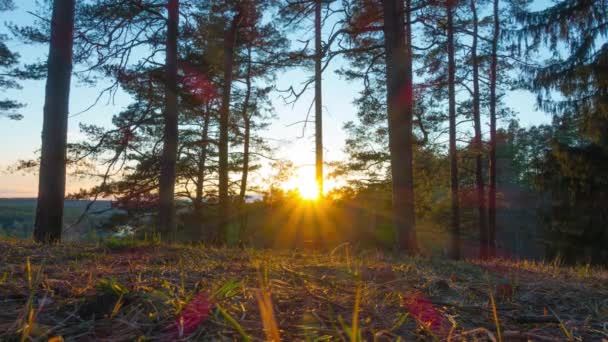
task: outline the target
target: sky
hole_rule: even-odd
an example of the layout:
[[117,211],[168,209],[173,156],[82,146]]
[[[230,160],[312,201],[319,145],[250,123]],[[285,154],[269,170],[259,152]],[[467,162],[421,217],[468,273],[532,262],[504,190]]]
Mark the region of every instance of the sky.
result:
[[[11,98],[27,104],[20,112],[24,118],[18,122],[0,118],[0,198],[11,197],[35,197],[37,193],[37,174],[9,171],[18,160],[36,158],[36,151],[40,149],[45,80],[21,82],[22,89],[6,91],[0,94],[0,98]],[[297,138],[302,135],[302,125],[289,126],[293,123],[304,120],[314,94],[314,87],[309,90],[296,105],[286,105],[276,92],[271,95],[277,118],[263,135],[271,140],[277,149],[275,157],[291,160],[297,168],[296,177],[285,185],[287,188],[296,187],[301,183],[314,184],[314,125],[309,124],[303,138]],[[355,119],[356,109],[352,103],[362,86],[342,79],[334,73],[344,62],[337,58],[324,74],[323,81],[323,122],[325,153],[325,161],[341,160],[344,158],[343,149],[346,136],[342,129],[343,123]],[[112,116],[126,107],[130,102],[129,95],[119,92],[112,103],[106,97],[90,110],[78,115],[72,116],[69,121],[68,140],[74,142],[84,138],[79,131],[79,123],[96,124],[109,127]],[[548,114],[535,110],[535,96],[525,91],[512,91],[507,94],[504,100],[507,105],[516,111],[523,127],[549,122],[550,118]],[[80,84],[73,81],[70,100],[70,114],[79,113],[93,104],[98,95],[98,89],[102,89],[103,83],[92,86]],[[26,12],[35,10],[36,0],[16,0],[18,8],[12,12],[0,13],[0,22],[7,23],[28,24],[34,21],[33,16]],[[48,51],[48,46],[38,45],[28,45],[12,40],[7,44],[12,50],[22,54],[22,62],[45,61]],[[297,86],[307,79],[310,70],[292,70],[278,74],[277,89],[284,89],[292,85]],[[69,193],[90,185],[91,181],[68,177],[66,191]],[[327,184],[331,188],[331,180]],[[0,32],[6,30],[0,27]]]

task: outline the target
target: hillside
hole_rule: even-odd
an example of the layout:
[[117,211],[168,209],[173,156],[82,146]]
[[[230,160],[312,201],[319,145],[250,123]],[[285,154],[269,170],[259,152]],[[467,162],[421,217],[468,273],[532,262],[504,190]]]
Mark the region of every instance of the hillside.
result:
[[62,337],[67,340],[150,341],[184,338],[190,340],[260,340],[280,337],[283,341],[302,340],[351,340],[351,334],[362,340],[458,340],[549,341],[573,340],[596,341],[608,339],[608,271],[587,267],[565,268],[555,262],[549,264],[495,260],[487,262],[473,261],[451,262],[425,258],[402,258],[370,251],[354,253],[347,244],[326,252],[302,251],[266,251],[246,249],[224,249],[112,240],[103,245],[66,245],[43,247],[22,241],[0,240],[0,340],[17,340],[24,335],[40,339]]

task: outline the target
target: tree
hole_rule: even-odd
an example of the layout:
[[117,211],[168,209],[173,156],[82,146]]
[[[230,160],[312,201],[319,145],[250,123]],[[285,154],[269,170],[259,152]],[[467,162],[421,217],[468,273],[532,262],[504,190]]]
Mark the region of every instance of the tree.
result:
[[219,159],[219,210],[220,228],[227,240],[228,227],[230,216],[229,179],[229,167],[228,163],[229,153],[229,117],[233,75],[234,59],[238,29],[248,14],[245,12],[249,9],[247,5],[237,5],[235,9],[235,13],[228,23],[230,23],[224,34],[223,58],[223,72],[224,70],[222,96],[220,112]]
[[247,193],[250,188],[249,178],[252,171],[260,166],[255,162],[261,158],[269,159],[269,152],[272,152],[258,132],[266,128],[272,116],[272,107],[268,97],[275,79],[275,71],[284,67],[287,45],[287,41],[280,31],[271,23],[262,23],[259,16],[249,26],[243,30],[241,52],[238,58],[241,61],[237,81],[244,83],[244,88],[236,92],[235,96],[241,106],[240,117],[237,123],[240,130],[238,134],[242,141],[242,167],[239,196],[239,203],[241,219],[241,228],[246,228],[246,218],[245,205]]
[[459,196],[458,159],[456,141],[456,105],[455,76],[456,72],[455,59],[454,17],[454,2],[450,0],[446,1],[447,33],[448,71],[449,132],[449,147],[450,163],[451,185],[451,230],[450,256],[454,259],[460,259],[460,219]]
[[[0,89],[4,90],[9,89],[18,89],[20,88],[19,84],[14,80],[17,78],[23,78],[22,72],[17,69],[20,56],[9,49],[5,42],[9,38],[5,35],[0,35]],[[21,119],[21,115],[14,111],[23,107],[23,104],[11,99],[0,100],[0,117],[4,116],[16,120]],[[14,10],[14,4],[12,0],[2,0],[0,3],[0,12]]]
[[[478,213],[479,247],[479,256],[485,259],[488,255],[489,240],[485,207],[485,197],[483,169],[483,140],[481,130],[481,104],[480,79],[479,72],[480,64],[478,56],[479,24],[476,1],[470,0],[470,6],[472,17],[472,25],[473,29],[472,36],[471,56],[473,89],[472,97],[473,107],[474,132],[473,147],[475,151],[475,173],[476,201]],[[496,108],[494,106],[494,114]]]
[[321,0],[315,0],[315,83],[315,161],[316,179],[318,190],[319,198],[323,198],[323,185],[324,181],[323,166],[323,132],[322,109],[322,64],[323,54],[321,34],[322,25],[321,24],[321,8],[322,4]]
[[[608,42],[606,38],[608,31],[608,1],[563,0],[539,11],[520,10],[516,16],[522,28],[513,34],[524,47],[524,57],[529,58],[543,48],[564,51],[561,55],[553,56],[538,64],[521,63],[525,73],[520,85],[538,94],[538,105],[553,114],[559,130],[552,142],[552,150],[548,160],[547,172],[541,178],[545,191],[552,197],[551,231],[559,238],[560,244],[575,246],[589,246],[585,250],[577,248],[566,251],[567,257],[590,253],[587,257],[594,261],[606,262],[608,256],[600,246],[606,243],[606,216],[608,212],[605,196],[607,188],[606,171],[608,163],[608,74]],[[554,98],[555,93],[559,94],[559,98]]]
[[165,66],[166,80],[164,122],[164,134],[163,149],[159,179],[159,231],[169,236],[171,240],[175,238],[176,230],[174,196],[175,198],[176,170],[176,166],[178,155],[178,96],[177,91],[178,51],[179,0],[168,0],[168,12],[166,42],[166,59]]
[[387,104],[389,139],[389,146],[391,163],[393,210],[392,214],[395,228],[397,232],[399,246],[412,255],[418,252],[415,234],[414,202],[412,161],[413,161],[412,147],[413,143],[412,125],[413,109],[413,97],[410,13],[410,0],[406,1],[405,9],[402,1],[383,0],[384,34],[386,68]]
[[[336,2],[332,0],[314,0],[298,1],[286,0],[281,10],[282,18],[289,29],[300,28],[301,23],[310,16],[314,17],[312,29],[314,33],[314,52],[308,52],[309,41],[301,40],[305,44],[301,51],[292,53],[293,57],[291,63],[306,62],[312,60],[314,64],[314,76],[307,80],[299,91],[294,91],[293,86],[286,91],[290,94],[285,98],[287,103],[295,103],[313,82],[315,87],[314,103],[315,115],[315,178],[317,185],[318,197],[322,198],[324,194],[324,163],[323,130],[323,110],[322,81],[323,73],[333,58],[344,53],[345,50],[338,38],[350,32],[346,25],[341,29],[335,30],[342,24],[346,24],[344,17],[338,18],[335,23],[329,36],[324,42],[322,38],[323,25],[334,15],[344,13],[344,9],[334,9],[331,5]],[[305,128],[309,122],[308,114],[303,122]],[[331,50],[337,46],[338,50]]]
[[[526,75],[521,81],[521,86],[538,94],[538,104],[545,110],[555,115],[575,115],[580,119],[576,121],[582,134],[600,145],[608,146],[608,115],[606,94],[608,90],[608,73],[606,69],[608,62],[608,42],[605,37],[608,33],[608,1],[563,0],[543,10],[532,12],[521,9],[515,14],[522,28],[512,34],[524,48],[522,52],[524,57],[531,58],[543,47],[556,51],[563,48],[563,56],[552,56],[537,64],[521,63]],[[557,91],[564,99],[554,98]],[[499,22],[495,21],[495,26],[500,29]]]
[[48,63],[48,74],[46,84],[39,182],[38,198],[34,231],[34,239],[39,242],[52,243],[60,240],[63,227],[63,211],[65,191],[66,165],[67,130],[69,107],[69,100],[72,66],[73,39],[75,8],[75,0],[54,0],[53,5]]
[[497,161],[496,157],[497,141],[497,101],[498,103],[497,92],[498,64],[498,47],[500,36],[500,23],[499,0],[494,0],[493,5],[493,16],[494,22],[493,29],[493,33],[491,41],[491,54],[490,77],[490,98],[489,102],[490,110],[490,164],[488,210],[489,219],[487,241],[489,256],[495,256],[496,251],[496,213],[497,207],[496,196],[497,190],[496,186],[497,180]]

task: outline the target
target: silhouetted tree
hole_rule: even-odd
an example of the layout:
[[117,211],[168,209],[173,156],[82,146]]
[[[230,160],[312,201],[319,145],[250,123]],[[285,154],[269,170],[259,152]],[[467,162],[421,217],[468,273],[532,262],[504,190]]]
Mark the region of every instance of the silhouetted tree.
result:
[[488,237],[485,204],[485,200],[483,168],[483,143],[481,129],[481,106],[480,75],[479,77],[480,61],[478,55],[479,29],[479,23],[477,5],[476,1],[471,0],[470,4],[472,27],[471,61],[473,90],[472,93],[472,100],[473,106],[472,111],[474,131],[473,146],[475,154],[475,178],[476,202],[478,213],[478,223],[480,255],[483,259],[487,255]]
[[[16,81],[16,79],[23,78],[23,72],[18,69],[20,55],[10,50],[5,42],[9,38],[5,35],[0,35],[0,90],[13,89],[20,89],[20,85]],[[2,115],[11,119],[18,120],[23,117],[15,111],[25,106],[23,104],[11,99],[0,100],[0,118]],[[14,2],[11,0],[2,0],[0,3],[0,12],[9,11],[14,10]]]
[[175,206],[174,200],[175,196],[176,172],[176,167],[178,155],[178,91],[177,84],[178,62],[178,52],[179,0],[168,0],[167,7],[168,11],[166,41],[165,83],[165,109],[163,114],[164,118],[164,132],[163,149],[159,179],[159,231],[168,235],[171,239],[175,239],[176,229]]
[[451,0],[446,0],[446,14],[447,22],[446,26],[447,36],[448,74],[448,98],[449,106],[449,145],[451,184],[451,225],[450,229],[451,235],[450,254],[453,259],[460,259],[460,221],[459,190],[458,164],[456,128],[456,65],[455,58],[454,15],[455,1]]
[[410,12],[410,0],[406,1],[405,7],[402,1],[383,0],[384,33],[385,49],[387,90],[387,104],[389,139],[389,146],[391,162],[393,209],[393,219],[398,238],[399,246],[406,252],[412,254],[417,253],[417,247],[415,231],[413,176],[412,160],[413,140],[412,126],[413,114],[413,97]]
[[496,186],[497,180],[497,161],[496,157],[497,141],[497,105],[498,99],[497,90],[498,68],[499,64],[498,57],[498,46],[500,38],[500,21],[499,0],[493,0],[493,32],[491,42],[491,59],[489,89],[490,87],[490,98],[489,102],[490,112],[490,158],[488,210],[489,219],[487,241],[489,256],[495,256],[496,250],[496,220],[497,200],[496,202],[497,190]]
[[63,227],[63,211],[65,191],[66,169],[67,130],[68,120],[70,87],[72,72],[72,62],[75,4],[75,0],[54,0],[52,13],[48,65],[48,73],[46,86],[43,125],[38,197],[34,233],[34,239],[39,242],[52,243],[60,240]]
[[519,11],[516,16],[522,26],[519,31],[512,32],[521,44],[524,58],[539,57],[535,54],[547,48],[553,51],[564,51],[561,55],[553,56],[537,64],[521,63],[525,73],[520,85],[538,94],[538,105],[555,116],[554,124],[557,128],[551,143],[551,152],[547,159],[547,171],[540,179],[545,189],[552,199],[552,214],[550,220],[550,230],[558,242],[557,252],[565,252],[568,259],[575,259],[577,254],[601,262],[608,260],[605,248],[601,248],[607,241],[606,219],[608,211],[606,198],[607,188],[606,173],[608,161],[608,42],[605,38],[608,33],[608,1],[563,0],[539,11]]

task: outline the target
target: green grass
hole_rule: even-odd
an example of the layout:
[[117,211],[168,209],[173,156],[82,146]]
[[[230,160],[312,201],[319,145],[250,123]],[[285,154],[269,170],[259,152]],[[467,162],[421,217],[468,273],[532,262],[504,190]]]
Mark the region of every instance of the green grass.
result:
[[[0,240],[0,302],[0,341],[43,340],[60,336],[67,340],[151,341],[172,339],[177,316],[199,295],[207,296],[213,304],[209,317],[183,338],[187,340],[294,340],[315,341],[338,340],[348,341],[483,340],[489,337],[505,341],[537,337],[559,340],[600,340],[608,337],[604,323],[608,314],[608,271],[590,266],[568,268],[556,263],[520,262],[503,260],[454,262],[420,257],[409,258],[369,251],[356,251],[346,244],[332,251],[276,251],[162,244],[159,239],[136,240],[128,239],[93,245],[64,244],[56,246],[41,246],[17,240]],[[541,317],[546,314],[559,317],[559,323],[517,323],[520,317]],[[411,306],[411,298],[425,298],[420,307]]]
[[111,250],[115,251],[132,248],[147,246],[157,246],[161,244],[161,238],[160,234],[154,233],[148,235],[146,234],[143,240],[140,240],[133,237],[116,237],[112,236],[105,239],[102,242],[105,247]]

